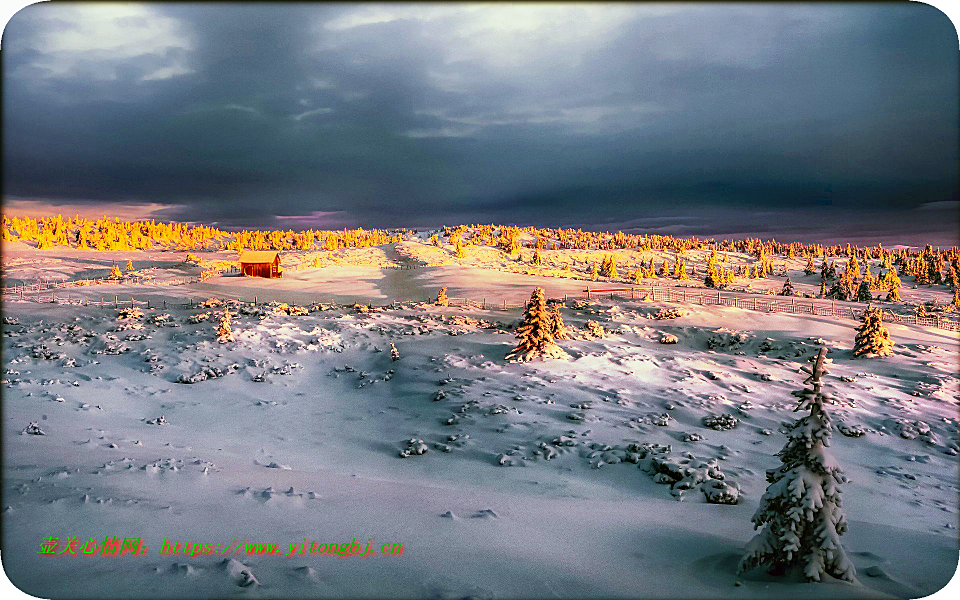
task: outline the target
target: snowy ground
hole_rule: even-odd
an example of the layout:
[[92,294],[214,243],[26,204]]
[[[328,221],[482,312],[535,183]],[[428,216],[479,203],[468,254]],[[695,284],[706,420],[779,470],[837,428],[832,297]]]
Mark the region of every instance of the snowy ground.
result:
[[[561,309],[572,338],[559,342],[573,360],[526,364],[505,363],[519,311],[444,308],[416,304],[364,313],[341,307],[293,317],[265,306],[234,305],[234,344],[215,343],[218,308],[144,310],[143,319],[120,320],[116,309],[13,302],[4,304],[3,492],[4,570],[18,587],[40,597],[583,597],[730,598],[920,597],[943,587],[957,568],[958,337],[953,332],[888,324],[897,354],[887,359],[852,359],[855,322],[759,313],[724,307],[686,307],[678,319],[651,318],[665,303],[603,301]],[[752,534],[750,519],[766,486],[763,471],[774,466],[803,376],[797,370],[823,341],[834,361],[827,381],[840,402],[829,407],[835,423],[858,438],[835,431],[831,449],[851,480],[843,489],[850,530],[842,539],[858,570],[858,583],[799,584],[756,573],[736,578],[736,564]],[[292,302],[323,301],[345,287],[370,300],[434,295],[437,285],[449,285],[451,296],[486,290],[520,296],[539,283],[553,296],[582,289],[582,282],[448,265],[406,271],[354,265],[290,272],[280,281],[225,277],[189,286],[97,286],[168,298],[228,296]],[[226,545],[243,536],[253,542],[277,542],[284,553],[301,541],[403,543],[404,555],[341,559],[328,556],[160,556],[162,539]],[[736,506],[707,504],[698,484],[682,492],[650,472],[652,455],[674,465],[709,464],[742,493]],[[50,536],[66,538],[142,537],[150,549],[148,556],[53,558],[38,555],[39,543]],[[422,440],[427,453],[400,458],[411,440]],[[720,416],[737,427],[713,430],[703,420]],[[605,329],[604,338],[588,334],[588,319]],[[33,421],[46,435],[20,434]],[[662,334],[674,334],[678,344],[659,344]],[[242,587],[246,568],[259,583]],[[402,358],[390,361],[391,341]]]

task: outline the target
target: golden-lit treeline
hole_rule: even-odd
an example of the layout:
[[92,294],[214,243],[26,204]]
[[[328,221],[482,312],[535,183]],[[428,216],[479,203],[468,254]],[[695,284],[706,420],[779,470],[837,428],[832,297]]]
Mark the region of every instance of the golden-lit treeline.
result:
[[861,259],[882,259],[887,256],[907,258],[913,256],[939,257],[948,262],[960,256],[960,249],[953,247],[946,249],[934,249],[928,245],[923,251],[911,252],[905,249],[890,251],[880,245],[874,246],[806,244],[800,242],[782,243],[775,240],[761,240],[757,238],[734,240],[701,239],[695,236],[686,238],[655,234],[630,234],[619,231],[613,233],[607,232],[585,231],[581,229],[560,229],[529,227],[490,225],[462,225],[455,227],[443,227],[442,232],[444,236],[458,235],[465,244],[487,244],[497,246],[509,252],[510,247],[519,245],[519,239],[523,233],[533,238],[525,244],[528,248],[547,249],[609,250],[625,249],[673,251],[682,255],[684,251],[694,249],[715,249],[719,251],[748,253],[760,258],[765,255],[785,256],[789,258],[802,257],[850,257],[855,255]]
[[155,221],[126,221],[104,217],[94,220],[78,217],[68,218],[59,215],[46,217],[3,217],[0,226],[2,239],[12,241],[36,242],[38,249],[49,249],[60,246],[94,250],[146,250],[156,247],[171,247],[177,250],[292,250],[333,250],[350,247],[360,248],[403,241],[405,232],[391,233],[383,230],[347,229],[339,231],[245,230],[237,233],[225,232],[212,227],[179,223],[159,223]]
[[216,248],[228,234],[213,227],[180,223],[159,223],[155,221],[126,221],[104,217],[94,220],[77,216],[66,219],[61,215],[42,217],[3,217],[0,226],[2,240],[36,242],[38,249],[48,249],[58,246],[64,246],[95,250],[141,250],[152,249],[155,245],[170,246],[184,250]]
[[404,232],[394,233],[376,229],[369,230],[361,229],[333,231],[307,230],[298,232],[271,230],[242,231],[236,234],[235,239],[227,248],[238,250],[248,249],[257,250],[312,250],[323,249],[332,251],[342,248],[362,248],[404,241]]

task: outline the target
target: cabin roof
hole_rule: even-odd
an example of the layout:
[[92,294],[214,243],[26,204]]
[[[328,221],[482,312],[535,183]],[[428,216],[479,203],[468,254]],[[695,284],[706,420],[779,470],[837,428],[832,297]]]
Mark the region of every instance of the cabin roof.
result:
[[239,257],[239,262],[244,263],[273,263],[278,257],[278,251],[243,251]]

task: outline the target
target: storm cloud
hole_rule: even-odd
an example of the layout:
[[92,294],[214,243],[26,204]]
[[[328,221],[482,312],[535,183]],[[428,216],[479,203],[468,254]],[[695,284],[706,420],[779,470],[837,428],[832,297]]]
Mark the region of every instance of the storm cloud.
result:
[[761,5],[625,4],[555,5],[190,4],[106,5],[71,3],[31,5],[12,18],[3,35],[4,199],[7,205],[108,203],[148,205],[161,217],[214,222],[227,226],[425,226],[470,222],[564,225],[697,235],[755,235],[792,239],[915,240],[958,243],[958,39],[952,23],[938,10],[922,4]]

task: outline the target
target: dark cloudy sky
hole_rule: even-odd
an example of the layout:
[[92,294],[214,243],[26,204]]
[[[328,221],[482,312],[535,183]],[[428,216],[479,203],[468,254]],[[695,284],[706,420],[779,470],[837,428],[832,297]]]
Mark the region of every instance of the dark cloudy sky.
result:
[[584,226],[688,235],[758,235],[783,239],[918,240],[958,243],[958,36],[948,17],[923,4],[764,5],[624,4],[487,6],[463,4],[123,4],[41,3],[25,8],[10,21],[2,37],[4,206],[7,211],[114,204],[162,218],[201,220],[229,226],[417,226],[477,222]]

